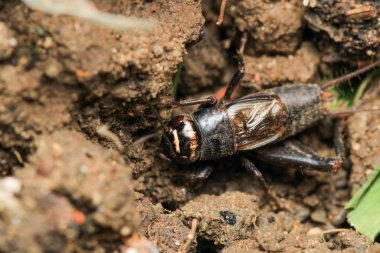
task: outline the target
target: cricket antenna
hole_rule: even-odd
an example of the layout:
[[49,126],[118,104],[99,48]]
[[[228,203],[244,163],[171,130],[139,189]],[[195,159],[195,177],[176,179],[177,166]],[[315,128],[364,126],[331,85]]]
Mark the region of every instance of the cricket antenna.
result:
[[326,114],[329,116],[333,118],[340,118],[349,116],[356,113],[364,113],[368,112],[369,113],[371,112],[375,113],[379,113],[380,112],[380,108],[378,109],[365,109],[357,108],[353,108],[351,109],[334,111],[330,111]]
[[[164,132],[162,136],[167,144],[169,151],[170,155],[175,158],[175,154],[172,148],[172,145],[170,145],[170,141],[166,134],[169,130],[169,129],[164,123],[161,117],[158,112],[148,100],[143,95],[141,96],[144,101],[148,106],[150,110],[154,113],[162,128]],[[133,74],[132,73],[132,78],[136,86],[139,90],[142,95],[144,92],[141,84],[138,80],[137,77]]]
[[348,74],[326,82],[322,84],[321,83],[321,88],[324,90],[339,83],[349,80],[355,77],[372,69],[380,65],[380,60],[378,60],[373,63],[368,65],[353,72]]

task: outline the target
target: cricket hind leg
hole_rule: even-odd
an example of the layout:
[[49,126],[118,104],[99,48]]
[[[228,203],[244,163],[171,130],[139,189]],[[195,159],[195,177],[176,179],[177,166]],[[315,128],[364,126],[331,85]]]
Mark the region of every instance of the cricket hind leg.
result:
[[335,172],[342,167],[345,157],[344,153],[345,153],[343,138],[344,120],[338,120],[334,129],[334,143],[337,156],[335,157],[324,157],[320,156],[306,146],[295,140],[286,140],[280,143],[274,145],[262,147],[255,150],[256,157],[266,163],[282,167],[295,167],[299,169],[308,169],[326,172],[334,171]]
[[338,170],[342,167],[346,158],[345,157],[346,149],[345,151],[344,134],[344,130],[347,122],[347,118],[340,118],[336,120],[334,128],[334,140],[335,150],[337,157],[336,166],[332,168],[332,171],[336,172]]
[[336,170],[342,163],[339,158],[327,158],[319,156],[307,147],[297,141],[293,140],[285,140],[287,141],[270,146],[257,149],[254,153],[255,153],[256,157],[265,163],[275,165],[281,167],[294,167],[300,169],[309,169],[327,172]]

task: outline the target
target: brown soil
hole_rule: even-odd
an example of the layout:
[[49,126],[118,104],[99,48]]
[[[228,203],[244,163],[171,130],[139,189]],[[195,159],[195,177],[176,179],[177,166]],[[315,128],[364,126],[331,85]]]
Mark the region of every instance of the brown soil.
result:
[[[364,181],[375,164],[380,164],[379,114],[358,113],[349,118],[347,144],[352,165],[333,174],[261,166],[264,176],[287,210],[278,210],[271,205],[260,183],[245,172],[233,157],[213,162],[215,170],[205,182],[188,182],[188,167],[179,165],[164,156],[157,136],[146,141],[147,134],[160,132],[156,117],[142,98],[148,98],[164,120],[171,118],[172,79],[181,97],[197,97],[212,93],[227,83],[236,68],[235,53],[242,33],[248,33],[245,58],[247,73],[241,85],[241,93],[289,83],[315,82],[323,77],[328,62],[344,61],[357,66],[357,59],[368,60],[380,49],[378,24],[380,7],[376,0],[353,5],[355,1],[344,1],[343,6],[329,1],[310,1],[305,9],[299,1],[228,1],[225,21],[221,27],[215,26],[219,2],[179,1],[94,1],[94,5],[101,10],[118,14],[157,18],[161,24],[153,31],[116,32],[69,16],[54,16],[31,10],[19,1],[0,1],[0,173],[3,177],[0,181],[0,252],[126,252],[130,249],[146,252],[176,252],[186,243],[194,217],[199,222],[195,238],[188,248],[189,252],[325,252],[339,250],[347,252],[375,252],[380,246],[351,229],[345,221],[344,204]],[[297,137],[323,155],[334,155],[331,137],[331,124],[324,122]],[[364,99],[363,107],[379,108],[378,90],[372,87]],[[365,4],[369,12],[354,18],[341,10],[362,9]],[[138,76],[144,91],[140,91],[132,80],[132,75]],[[206,37],[198,43],[203,31]],[[340,33],[344,40],[335,38]],[[337,6],[336,13],[330,13]]]
[[[380,116],[371,113],[355,114],[349,120],[348,129],[350,136],[349,142],[350,148],[350,159],[353,164],[350,179],[350,184],[354,193],[366,180],[369,175],[373,170],[373,164],[377,165],[380,164],[380,157],[379,153],[380,147]],[[366,100],[362,108],[371,109],[375,109],[380,107],[380,100],[378,99],[380,95],[380,79],[374,80],[375,88],[371,94],[365,97]]]

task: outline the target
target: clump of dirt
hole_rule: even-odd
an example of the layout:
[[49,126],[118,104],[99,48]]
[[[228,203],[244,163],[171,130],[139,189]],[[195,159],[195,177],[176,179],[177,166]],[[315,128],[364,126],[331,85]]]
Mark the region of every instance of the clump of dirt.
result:
[[[142,218],[140,229],[139,228],[140,233],[145,234],[147,238],[159,247],[162,252],[178,252],[179,248],[183,244],[187,237],[190,232],[190,228],[184,225],[181,221],[175,214],[168,211],[163,208],[161,204],[153,205],[148,199],[141,195],[141,199],[138,200],[138,204],[137,208]],[[191,247],[192,251],[196,248],[196,242]]]
[[[20,189],[15,192],[2,196],[0,212],[2,217],[1,230],[3,235],[0,244],[0,248],[5,251],[20,252],[30,251],[37,252],[50,252],[71,251],[82,249],[91,250],[108,247],[113,248],[118,246],[115,242],[122,244],[122,238],[131,235],[138,227],[137,211],[134,202],[133,184],[130,178],[131,172],[117,152],[103,148],[88,141],[83,134],[64,130],[55,132],[51,135],[44,135],[35,140],[37,149],[23,170],[18,170],[13,179]],[[107,246],[112,241],[114,245]],[[6,178],[3,183],[10,179]]]
[[188,95],[207,89],[214,89],[223,85],[226,70],[229,66],[227,62],[228,61],[227,54],[220,41],[212,30],[210,29],[205,30],[204,39],[197,44],[191,47],[188,51],[188,56],[184,56],[184,61],[179,68],[179,75],[182,77],[179,84],[179,92],[183,94]]
[[[156,126],[155,118],[149,110],[141,96],[145,96],[155,104],[168,104],[171,79],[186,50],[186,45],[198,40],[203,22],[200,3],[192,1],[172,3],[166,1],[147,3],[116,1],[95,1],[96,7],[105,11],[126,15],[133,14],[144,17],[152,17],[164,22],[154,31],[117,32],[88,23],[72,17],[54,16],[31,10],[19,1],[1,3],[0,22],[2,31],[0,41],[1,60],[0,65],[0,133],[2,137],[0,144],[0,174],[14,174],[22,186],[21,192],[7,197],[16,199],[18,213],[12,209],[2,209],[0,232],[3,236],[0,248],[5,251],[25,251],[32,248],[35,253],[50,250],[56,252],[74,249],[94,250],[109,249],[120,249],[124,238],[137,231],[138,222],[130,178],[131,170],[139,160],[132,157],[125,163],[120,154],[106,150],[98,144],[91,144],[80,134],[66,131],[75,129],[86,134],[90,139],[110,147],[115,147],[111,136],[115,135],[126,147],[148,129]],[[132,72],[140,80],[144,95],[140,92],[131,79]],[[111,135],[100,135],[98,129],[106,125]],[[141,163],[140,169],[147,172],[150,168],[149,164]],[[168,114],[166,107],[159,107],[161,114]],[[163,184],[158,189],[163,192]],[[52,212],[51,217],[44,214]],[[29,228],[19,233],[25,227]]]
[[[108,125],[111,130],[118,135],[124,145],[131,144],[133,134],[154,124],[151,117],[141,117],[141,112],[151,115],[147,106],[139,97],[144,96],[154,100],[152,104],[168,104],[171,78],[182,59],[186,45],[198,39],[203,23],[199,2],[190,1],[172,4],[165,1],[142,4],[117,1],[95,1],[96,6],[102,10],[125,15],[132,14],[153,17],[162,21],[171,20],[160,25],[153,31],[117,32],[96,26],[71,17],[58,17],[31,10],[19,2],[4,3],[0,17],[3,26],[7,31],[4,40],[13,34],[11,41],[16,42],[17,48],[12,44],[5,47],[5,56],[9,55],[8,51],[13,50],[11,59],[7,62],[3,62],[0,72],[1,88],[1,107],[4,112],[0,121],[10,139],[0,153],[9,161],[1,167],[1,173],[7,173],[29,155],[33,149],[33,145],[30,141],[35,134],[52,131],[65,125],[75,126],[86,133],[94,140],[99,140],[96,129],[103,124]],[[140,80],[145,94],[142,94],[130,78],[132,71]],[[161,108],[163,115],[168,109]],[[15,143],[21,138],[22,145]],[[192,14],[187,16],[183,12]]]
[[302,21],[303,7],[299,1],[264,1],[266,0],[256,1],[244,0],[242,1],[231,1],[228,5],[227,13],[232,16],[233,24],[239,31],[248,33],[252,39],[252,43],[247,46],[247,52],[252,54],[263,53],[274,53],[289,54],[294,52],[301,42],[302,34]]
[[[291,238],[290,236],[286,239],[280,243],[280,245],[287,244],[291,247],[286,247],[286,252],[297,252],[301,251],[310,252],[334,252],[338,250],[345,252],[375,252],[379,249],[379,245],[374,245],[369,247],[365,245],[371,244],[368,238],[363,237],[352,231],[348,231],[339,234],[336,239],[332,241],[327,243],[322,235],[311,235],[305,236],[293,235]],[[229,246],[222,250],[223,253],[246,252],[265,252],[271,249],[269,248],[265,248],[257,243],[255,240],[247,239],[245,240],[239,240],[234,242]]]
[[307,83],[311,81],[317,72],[319,61],[319,54],[310,43],[305,42],[301,45],[300,49],[295,52],[296,53],[285,56],[271,56],[265,55],[257,57],[248,56],[244,57],[246,68],[246,74],[241,84],[243,87],[254,88],[258,89],[258,90],[287,83]]
[[366,59],[379,55],[380,33],[379,19],[380,15],[380,4],[376,1],[358,1],[354,0],[344,1],[337,1],[321,0],[315,1],[311,0],[305,2],[308,6],[304,16],[308,26],[317,33],[315,41],[323,55],[323,61],[328,62],[335,62],[343,60],[349,61],[353,58],[358,59]]
[[219,196],[209,195],[204,194],[190,201],[180,209],[179,214],[186,220],[190,221],[194,218],[197,218],[200,222],[198,233],[198,236],[208,240],[212,241],[217,245],[224,245],[239,238],[251,237],[253,232],[254,226],[252,222],[257,214],[255,212],[258,208],[258,201],[251,195],[241,192],[226,192]]
[[[225,22],[220,28],[214,25],[218,3],[203,2],[203,15],[200,1],[93,1],[97,9],[116,14],[155,18],[160,24],[152,31],[112,31],[69,16],[54,16],[31,10],[19,1],[0,2],[0,174],[9,176],[0,180],[0,251],[11,252],[113,251],[144,250],[151,252],[179,252],[187,242],[189,252],[335,251],[376,251],[380,245],[353,231],[345,222],[344,206],[353,191],[364,181],[366,173],[377,160],[379,147],[375,122],[379,120],[377,114],[357,114],[350,118],[348,140],[353,167],[333,174],[304,170],[284,169],[257,163],[285,210],[273,206],[260,183],[241,169],[235,156],[213,162],[214,171],[204,183],[188,179],[193,175],[191,167],[177,164],[166,156],[160,145],[160,124],[143,97],[147,99],[165,121],[171,116],[170,104],[173,78],[181,97],[196,97],[212,93],[218,85],[226,84],[236,66],[235,55],[244,33],[248,34],[244,53],[247,73],[241,85],[250,90],[297,82],[317,82],[321,59],[328,49],[335,58],[322,58],[323,62],[333,62],[339,59],[356,61],[358,53],[379,50],[373,8],[379,13],[377,3],[368,2],[344,9],[350,1],[340,3],[321,1],[302,1],[308,5],[306,14],[300,1],[228,1]],[[307,131],[297,138],[324,156],[334,156],[330,125],[326,124]],[[331,39],[323,32],[311,33],[305,25],[311,26],[307,15],[317,15],[323,25],[330,24],[344,35],[342,41]],[[363,10],[363,5],[370,6],[366,15],[348,20],[342,10]],[[199,221],[194,241],[190,242],[192,221]],[[364,105],[372,107],[378,104],[378,97],[374,96]],[[199,42],[203,29],[206,33],[203,41]],[[335,4],[342,8],[327,10]],[[204,30],[204,17],[208,19]],[[356,127],[359,120],[363,127]],[[248,89],[241,89],[243,95]]]
[[[151,198],[156,203],[162,203],[169,209],[175,209],[181,204],[189,200],[192,196],[194,191],[190,185],[184,184],[183,185],[176,183],[174,179],[181,174],[181,167],[165,157],[162,150],[156,147],[148,148],[145,146],[141,145],[128,152],[129,159],[132,161],[131,166],[134,178],[136,181],[135,190]],[[186,175],[186,168],[183,169]]]

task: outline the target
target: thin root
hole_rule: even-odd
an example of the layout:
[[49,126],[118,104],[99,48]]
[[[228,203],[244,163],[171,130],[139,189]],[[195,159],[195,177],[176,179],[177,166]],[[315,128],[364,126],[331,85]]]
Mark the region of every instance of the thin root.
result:
[[195,238],[196,234],[196,232],[198,225],[198,220],[194,218],[192,221],[191,229],[187,237],[185,242],[181,245],[178,251],[178,253],[185,253],[189,252],[191,244]]
[[353,108],[355,109],[340,110],[334,111],[329,111],[327,114],[328,116],[336,118],[343,118],[351,115],[357,113],[378,113],[380,112],[380,108],[360,109],[361,108],[357,109]]
[[326,230],[321,232],[321,236],[324,241],[326,241],[326,235],[330,234],[334,234],[343,232],[347,232],[351,230],[349,229],[328,229],[330,230]]
[[331,230],[326,230],[322,232],[322,235],[331,234],[335,233],[346,232],[350,231],[350,229],[329,229]]
[[123,153],[124,153],[125,149],[123,145],[118,136],[114,133],[110,131],[106,125],[100,125],[96,130],[97,134],[101,137],[107,138],[111,140],[115,145],[120,152]]
[[226,4],[228,0],[221,0],[220,8],[220,12],[217,20],[216,25],[220,26],[223,22],[225,13],[225,10]]
[[240,42],[240,46],[238,51],[238,55],[239,54],[242,59],[243,57],[245,48],[248,37],[248,34],[245,32],[244,32]]

